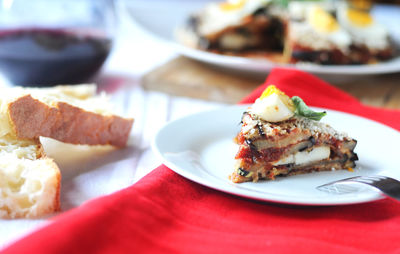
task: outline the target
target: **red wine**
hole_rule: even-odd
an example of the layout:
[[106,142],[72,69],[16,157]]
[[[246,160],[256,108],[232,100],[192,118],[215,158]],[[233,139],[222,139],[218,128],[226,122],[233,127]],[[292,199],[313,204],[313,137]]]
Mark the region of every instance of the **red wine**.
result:
[[81,83],[89,80],[100,68],[109,54],[111,46],[111,40],[107,38],[61,30],[43,29],[21,29],[19,30],[12,30],[0,31],[0,72],[11,81],[14,85],[23,85],[46,86],[60,84],[70,84]]

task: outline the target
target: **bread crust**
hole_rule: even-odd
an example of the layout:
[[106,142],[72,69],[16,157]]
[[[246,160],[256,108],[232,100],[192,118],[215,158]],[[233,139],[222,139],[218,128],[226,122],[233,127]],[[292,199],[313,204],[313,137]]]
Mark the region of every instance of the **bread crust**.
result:
[[113,115],[102,115],[87,111],[64,102],[57,102],[54,106],[50,106],[34,98],[30,95],[25,95],[8,104],[8,110],[9,118],[17,137],[23,139],[36,139],[41,136],[55,139],[64,142],[74,144],[101,145],[112,145],[118,147],[125,147],[133,124],[133,119],[128,119]]
[[60,211],[60,200],[61,178],[61,174],[58,165],[50,158],[45,155],[40,159],[42,160],[46,160],[46,165],[54,171],[55,176],[51,185],[46,187],[50,188],[45,191],[51,192],[53,189],[55,192],[52,198],[53,199],[43,200],[43,204],[33,211],[31,211],[27,214],[25,215],[21,214],[18,218],[38,218],[55,212]]
[[[0,218],[4,219],[25,218],[37,218],[60,210],[60,199],[61,173],[56,163],[46,155],[39,139],[40,136],[52,138],[66,143],[92,145],[112,145],[118,147],[126,146],[133,123],[133,119],[128,119],[113,115],[109,115],[91,112],[65,102],[58,101],[45,103],[44,101],[36,99],[29,94],[18,97],[7,104],[7,112],[8,118],[11,128],[7,135],[11,135],[12,139],[31,141],[30,146],[30,156],[16,159],[22,159],[19,163],[30,172],[34,168],[36,173],[43,173],[45,178],[42,183],[42,193],[38,194],[34,205],[28,208],[18,207],[19,199],[12,200],[9,206],[0,207]],[[31,186],[35,183],[30,182],[27,186]],[[34,144],[34,150],[31,149]],[[34,163],[29,162],[31,159]]]
[[[55,186],[56,192],[53,202],[53,205],[49,211],[46,211],[46,214],[56,212],[61,210],[60,198],[61,182],[61,174],[60,170],[58,166],[53,160],[54,159],[50,159],[52,162],[52,166],[54,169],[56,173],[56,182]],[[47,156],[46,158],[48,158]],[[45,214],[44,212],[43,214]]]

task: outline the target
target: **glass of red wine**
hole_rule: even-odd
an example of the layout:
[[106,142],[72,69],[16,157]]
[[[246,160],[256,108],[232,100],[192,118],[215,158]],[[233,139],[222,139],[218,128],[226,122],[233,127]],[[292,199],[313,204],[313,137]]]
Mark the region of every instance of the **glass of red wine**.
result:
[[112,0],[0,0],[0,73],[14,85],[31,86],[48,86],[60,84],[73,84],[87,82],[97,73],[110,53],[115,25],[115,10]]

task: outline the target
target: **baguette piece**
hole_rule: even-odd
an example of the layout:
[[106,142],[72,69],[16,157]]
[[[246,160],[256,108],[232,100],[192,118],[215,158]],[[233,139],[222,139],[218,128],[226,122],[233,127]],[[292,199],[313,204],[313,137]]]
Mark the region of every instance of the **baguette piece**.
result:
[[132,125],[134,119],[126,119],[112,114],[110,110],[111,106],[105,94],[96,95],[96,85],[75,85],[73,86],[61,86],[50,88],[25,88],[17,87],[0,89],[0,218],[36,218],[57,211],[60,207],[60,187],[61,177],[59,169],[52,159],[48,158],[45,154],[39,140],[40,136],[52,138],[67,143],[93,145],[104,145],[108,144],[119,147],[125,146],[127,142]]
[[110,110],[111,107],[105,95],[94,96],[96,89],[95,85],[79,85],[77,86],[60,86],[52,88],[38,89],[40,88],[9,88],[1,94],[7,94],[7,98],[2,98],[1,114],[0,118],[1,126],[0,135],[10,133],[22,139],[36,139],[41,136],[55,139],[67,143],[93,145],[112,145],[118,147],[123,147],[126,145],[133,122],[133,119],[123,118],[112,114]]
[[36,218],[59,210],[60,206],[59,197],[61,176],[59,169],[52,159],[46,157],[42,146],[38,140],[22,140],[9,135],[0,138],[0,219],[27,218]]

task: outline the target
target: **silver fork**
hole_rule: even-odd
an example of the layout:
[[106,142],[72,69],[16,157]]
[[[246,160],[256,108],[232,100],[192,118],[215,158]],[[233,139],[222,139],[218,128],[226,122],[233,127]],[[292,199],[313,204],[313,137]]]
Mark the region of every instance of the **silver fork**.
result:
[[342,194],[354,192],[358,189],[349,185],[345,185],[345,183],[359,183],[366,184],[370,186],[374,187],[379,190],[386,195],[395,199],[400,200],[400,181],[386,176],[375,175],[373,176],[359,176],[347,178],[321,185],[315,188],[321,191],[338,194]]

